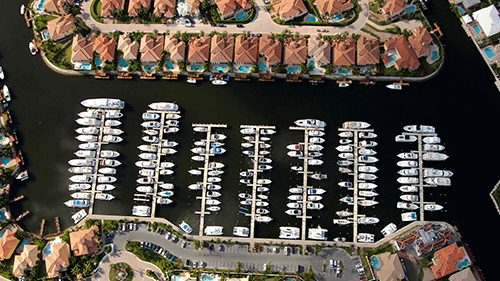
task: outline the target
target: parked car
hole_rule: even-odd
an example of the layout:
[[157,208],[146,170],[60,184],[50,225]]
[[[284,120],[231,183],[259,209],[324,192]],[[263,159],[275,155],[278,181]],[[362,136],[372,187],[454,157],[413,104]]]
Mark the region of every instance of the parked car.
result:
[[287,257],[290,253],[290,248],[289,247],[285,247],[284,250],[285,255],[287,255]]
[[169,240],[171,236],[172,236],[170,232],[167,231],[165,237],[166,240]]
[[193,268],[197,268],[198,266],[198,262],[197,261],[193,261]]
[[245,26],[241,24],[237,24],[239,25],[235,25],[239,28],[243,28]]
[[225,25],[221,23],[217,24],[218,27],[225,27]]
[[[224,249],[222,244],[219,244],[219,251],[223,251],[223,249]],[[259,246],[260,246],[260,245],[259,244]]]
[[187,244],[186,240],[185,242],[184,240],[181,245],[182,248],[185,248]]
[[341,276],[341,271],[340,267],[337,267],[336,270],[336,277],[340,278]]

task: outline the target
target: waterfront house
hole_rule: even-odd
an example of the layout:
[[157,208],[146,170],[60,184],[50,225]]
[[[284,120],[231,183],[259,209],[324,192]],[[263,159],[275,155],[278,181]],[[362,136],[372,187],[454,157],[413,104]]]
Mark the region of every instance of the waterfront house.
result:
[[187,59],[190,64],[195,64],[196,66],[192,65],[191,70],[197,71],[201,70],[201,64],[209,61],[210,51],[210,42],[211,38],[208,36],[204,36],[198,37],[194,36],[189,38],[188,45],[188,52]]
[[75,65],[75,69],[80,69],[80,65],[84,64],[88,64],[93,57],[94,45],[96,37],[94,33],[91,33],[85,37],[80,34],[75,34],[73,37],[72,47],[71,60]]
[[416,54],[418,58],[429,55],[431,51],[430,46],[432,42],[432,37],[427,29],[421,26],[417,26],[413,31],[413,35],[409,36],[408,40]]
[[374,275],[376,276],[378,281],[399,281],[405,279],[405,274],[401,263],[399,258],[397,254],[392,254],[389,252],[384,252],[384,253],[377,255],[371,257]]
[[243,35],[238,35],[235,40],[235,47],[234,64],[247,64],[251,65],[257,62],[258,54],[258,41],[259,41],[257,37],[246,37]]
[[380,9],[382,13],[383,16],[388,20],[393,20],[397,18],[403,14],[404,12],[404,5],[406,4],[406,0],[387,0],[384,5]]
[[494,4],[477,11],[472,14],[473,19],[477,22],[487,37],[494,35],[500,32],[500,17],[497,9]]
[[102,0],[101,9],[101,16],[107,18],[113,18],[113,13],[115,13],[123,9],[124,9],[125,1],[123,0]]
[[116,44],[116,40],[112,38],[108,37],[108,35],[104,33],[100,33],[99,36],[96,37],[94,45],[94,50],[96,53],[97,57],[95,58],[96,62],[107,63],[112,63],[113,60],[115,55]]
[[474,274],[470,268],[471,267],[468,267],[454,274],[449,277],[449,281],[479,281],[479,279],[476,279],[474,275]]
[[98,252],[98,238],[94,233],[99,230],[96,225],[92,225],[90,228],[72,232],[69,235],[71,249],[74,256],[79,256],[92,254]]
[[156,17],[160,18],[162,17],[169,18],[173,18],[175,14],[175,12],[176,0],[155,0],[154,3],[154,8],[153,13]]
[[480,6],[481,2],[480,0],[448,0],[456,6],[460,13],[461,14],[465,14],[474,8]]
[[281,19],[285,21],[289,21],[300,17],[306,14],[308,11],[303,1],[304,0],[283,0],[273,5],[274,9]]
[[271,66],[276,64],[282,62],[283,45],[281,41],[273,39],[270,34],[264,34],[259,39],[259,53],[263,58],[263,62],[259,57],[259,60],[263,63],[261,64],[266,66],[266,70]]
[[378,64],[380,60],[380,43],[378,38],[371,38],[369,39],[361,35],[357,41],[357,65],[361,65],[361,66]]
[[133,18],[138,16],[138,11],[141,10],[147,11],[149,9],[151,4],[151,0],[129,0],[128,9],[128,13],[130,17],[134,17]]
[[436,279],[439,279],[448,275],[454,272],[462,269],[470,265],[471,263],[470,259],[464,248],[465,247],[459,247],[456,242],[450,245],[439,250],[435,252],[432,260],[433,264],[431,267]]
[[329,42],[322,39],[317,36],[313,36],[308,39],[308,55],[316,66],[324,66],[331,63],[331,57],[332,47]]
[[284,41],[284,49],[283,62],[286,66],[288,72],[294,73],[298,73],[302,64],[306,63],[307,57],[307,40],[302,37],[296,38],[298,39],[286,38]]
[[128,34],[121,34],[119,37],[117,48],[119,50],[123,53],[122,58],[126,60],[137,60],[137,58],[139,47],[139,42],[135,41],[130,38]]
[[414,51],[405,36],[403,34],[385,42],[384,45],[385,53],[381,56],[386,68],[394,66],[399,71],[403,69],[408,69],[409,71],[413,71],[417,69],[421,65]]
[[252,6],[251,2],[247,0],[215,0],[216,6],[217,4],[219,14],[222,19],[227,19],[235,16],[238,12],[243,11],[249,10]]
[[[233,62],[235,40],[233,36],[227,36],[224,38],[218,34],[215,34],[211,39],[211,45],[210,60],[211,64],[226,65],[226,70],[228,69],[228,65]],[[225,67],[219,67],[220,70]]]
[[354,39],[348,38],[344,40],[336,39],[332,42],[333,48],[333,64],[337,66],[348,66],[356,64],[356,44]]
[[69,245],[64,242],[59,242],[61,243],[56,243],[51,245],[51,251],[49,255],[45,259],[45,266],[46,270],[47,278],[54,278],[59,277],[61,271],[65,271],[69,265],[69,253],[70,255]]
[[183,41],[178,39],[175,34],[168,34],[170,35],[165,35],[164,50],[167,51],[167,55],[166,60],[177,62],[181,61],[185,59],[186,43]]
[[[147,64],[146,69],[152,70],[156,64],[160,61],[162,53],[164,40],[164,36],[158,35],[154,37],[149,34],[145,34],[141,39],[140,48],[140,55],[141,53],[140,60],[142,64]],[[152,67],[151,64],[155,64]]]
[[45,0],[45,2],[43,4],[42,8],[48,12],[54,12],[60,14],[66,14],[65,7],[73,4],[73,0]]
[[322,14],[328,17],[333,17],[353,9],[354,7],[354,3],[350,0],[317,0],[314,2],[321,14]]
[[20,255],[16,255],[14,258],[13,268],[12,273],[15,277],[20,278],[25,276],[25,272],[30,270],[36,265],[38,249],[37,245],[31,245],[25,244],[22,251]]
[[429,223],[409,233],[404,236],[397,239],[395,245],[397,250],[399,251],[407,249],[409,247],[414,250],[417,254],[419,256],[425,255],[431,251],[434,251],[440,248],[450,241],[454,241],[454,236],[453,232],[445,226],[438,224],[431,224]]
[[10,229],[11,228],[6,227],[2,232],[1,231],[2,235],[0,238],[0,261],[8,260],[11,257],[20,241],[14,236],[15,232]]
[[69,15],[62,16],[49,21],[48,21],[46,26],[49,34],[49,36],[53,41],[57,41],[73,34],[73,32],[76,27],[74,23],[75,17],[71,14],[67,14]]

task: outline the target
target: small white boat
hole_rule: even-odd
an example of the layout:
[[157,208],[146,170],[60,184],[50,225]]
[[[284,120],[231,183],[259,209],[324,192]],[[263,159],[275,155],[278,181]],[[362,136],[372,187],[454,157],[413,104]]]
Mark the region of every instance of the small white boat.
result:
[[309,164],[307,165],[319,165],[323,164],[323,160],[315,159],[309,159],[307,163]]
[[260,132],[260,134],[265,135],[271,135],[276,133],[276,131],[272,129],[261,129]]
[[378,135],[372,132],[359,132],[358,136],[360,137],[358,138],[376,138],[377,136]]
[[292,165],[291,170],[296,171],[303,171],[304,168],[301,166],[293,166]]
[[268,179],[258,179],[257,182],[257,184],[262,184],[260,185],[265,184],[271,184],[272,182],[272,180]]
[[194,161],[201,162],[205,160],[205,157],[203,156],[197,155],[193,155],[195,156],[191,156],[191,159]]
[[374,141],[368,140],[362,140],[364,141],[360,141],[359,144],[360,147],[373,147],[377,146],[378,143]]
[[203,188],[203,184],[201,183],[197,183],[195,184],[190,184],[188,187],[188,189],[193,190],[201,190]]
[[95,195],[95,199],[99,200],[110,201],[114,199],[116,197],[110,194],[100,193],[96,193]]
[[307,202],[306,208],[312,210],[321,210],[324,206],[323,204],[314,202]]
[[367,207],[369,206],[373,206],[377,204],[378,204],[378,202],[374,200],[364,199],[359,199],[358,197],[358,205],[361,206]]
[[93,177],[84,175],[77,175],[70,177],[69,180],[75,183],[91,183],[93,181]]
[[24,15],[25,11],[25,6],[23,3],[20,8],[20,14],[23,15]]
[[208,166],[209,169],[221,169],[225,167],[226,166],[222,163],[216,162],[210,162]]
[[354,201],[353,197],[347,196],[344,197],[339,199],[340,202],[346,203],[350,204],[348,203],[353,203]]
[[147,135],[154,136],[158,135],[160,133],[156,130],[152,129],[145,129],[147,130],[143,130],[142,132]]
[[400,187],[399,190],[403,192],[418,192],[418,186],[412,185],[404,185]]
[[353,186],[352,182],[344,181],[342,181],[337,184],[341,187],[350,188]]
[[375,217],[358,217],[358,224],[362,224],[367,225],[376,224],[381,220]]
[[320,145],[314,144],[316,145],[309,145],[308,150],[311,151],[321,151],[324,147]]
[[366,197],[374,197],[379,195],[379,194],[373,191],[367,190],[360,190],[359,192],[359,196]]
[[210,176],[217,176],[225,173],[223,172],[225,171],[217,170],[211,170],[210,172],[209,170],[207,174]]
[[[5,77],[4,72],[2,67],[0,65],[0,78],[2,81]],[[5,99],[5,96],[4,97]]]
[[157,197],[156,202],[157,204],[166,205],[171,204],[173,201],[171,199],[163,197]]
[[146,112],[142,114],[142,119],[146,121],[148,121],[155,120],[160,118],[160,115],[155,113],[152,113]]
[[75,129],[75,133],[76,132],[79,134],[96,135],[100,132],[98,128],[94,127],[83,127]]
[[295,209],[302,208],[302,203],[294,202],[289,202],[291,203],[287,203],[287,207],[291,209]]
[[325,139],[324,139],[320,137],[311,137],[310,139],[309,137],[309,142],[311,143],[320,144],[325,142]]
[[166,120],[165,123],[166,126],[177,127],[179,123],[179,121],[178,120],[174,120],[168,119],[170,120]]
[[346,238],[344,237],[337,237],[333,239],[333,241],[338,242],[346,242]]
[[154,184],[155,182],[156,181],[152,178],[146,177],[142,178],[140,178],[135,181],[139,184]]
[[323,180],[327,179],[327,174],[324,174],[317,173],[310,175],[310,178],[318,180]]
[[90,150],[79,150],[74,153],[74,154],[79,157],[86,158],[95,158],[96,154],[96,151]]
[[337,164],[340,166],[348,166],[353,164],[353,162],[352,161],[344,160],[339,160],[341,161],[337,161]]
[[73,218],[74,224],[76,224],[81,221],[81,220],[87,216],[87,213],[85,209],[81,209],[81,210],[71,216],[72,220]]
[[196,84],[197,80],[194,78],[187,78],[187,83],[194,84]]
[[357,167],[359,172],[370,173],[374,173],[378,171],[378,168],[374,167],[376,166],[361,165]]
[[144,160],[155,160],[157,159],[157,155],[153,153],[151,153],[143,152],[138,155],[139,157],[140,158]]
[[207,127],[197,126],[198,127],[193,127],[193,131],[198,132],[207,132],[208,130],[208,128]]
[[123,117],[123,114],[121,112],[115,111],[109,111],[105,113],[105,118],[115,119]]
[[449,156],[446,155],[446,154],[434,152],[427,152],[423,154],[422,155],[422,159],[428,161],[442,161],[446,160]]
[[159,142],[159,138],[157,136],[145,135],[147,136],[143,136],[142,139],[143,141],[151,143],[157,143]]
[[97,185],[96,186],[96,190],[101,191],[110,191],[115,189],[116,187],[114,185],[108,184],[99,184]]
[[259,222],[268,223],[273,220],[272,219],[272,218],[268,216],[258,216],[256,217],[255,218],[255,222]]
[[111,150],[101,150],[100,155],[100,157],[105,158],[115,158],[119,156],[120,154],[119,152]]
[[390,223],[382,229],[381,232],[384,237],[386,237],[392,234],[392,233],[396,232],[397,228],[397,227],[394,223]]
[[136,189],[138,192],[147,193],[152,193],[154,192],[154,188],[150,186],[137,186]]
[[104,135],[103,138],[103,142],[116,143],[123,141],[123,139],[121,137],[113,135]]
[[29,43],[29,50],[32,55],[36,55],[37,51],[33,42],[31,40]]
[[[233,234],[234,236],[245,237],[249,237],[250,232],[248,227],[234,227],[233,230]],[[215,80],[218,81],[222,81],[220,80]]]
[[95,166],[95,160],[85,159],[73,159],[68,161],[68,164],[72,166]]
[[206,152],[205,148],[201,147],[194,147],[196,148],[192,148],[191,151],[193,153],[200,154],[204,154]]
[[423,140],[424,143],[429,144],[439,144],[441,141],[442,140],[438,137],[424,137]]
[[374,243],[375,239],[375,238],[374,234],[364,233],[359,233],[357,237],[358,241],[358,242],[363,243]]
[[121,162],[117,160],[113,160],[105,159],[98,162],[101,164],[99,165],[111,167],[116,167],[122,164],[121,163]]
[[397,142],[415,142],[417,139],[417,137],[413,135],[400,134],[402,135],[396,135],[395,140]]
[[87,192],[78,192],[71,194],[71,197],[75,199],[90,199],[91,195],[91,193]]
[[353,215],[353,212],[349,211],[351,210],[345,209],[347,210],[337,211],[336,214],[337,215],[340,217],[349,217]]
[[295,195],[291,195],[287,197],[289,200],[295,200],[297,201],[302,200],[302,195],[293,194]]
[[363,148],[359,149],[358,153],[362,155],[375,155],[378,153],[375,150],[371,149],[370,149]]
[[174,141],[170,141],[166,140],[167,141],[163,141],[161,144],[162,147],[174,147],[178,145],[178,143]]
[[208,177],[207,180],[207,182],[211,183],[215,183],[223,181],[222,180],[222,179],[218,177]]
[[105,124],[106,127],[111,127],[118,126],[122,124],[120,121],[116,120],[106,120],[104,124]]
[[218,79],[214,79],[213,81],[212,79],[212,84],[215,85],[219,86],[222,85],[226,85],[227,83],[227,81]]
[[269,170],[273,168],[271,165],[267,165],[263,164],[265,165],[258,165],[258,170]]
[[398,202],[397,204],[397,208],[399,209],[416,210],[419,208],[416,204],[405,202]]
[[290,188],[289,191],[289,193],[296,194],[301,194],[303,193],[303,189],[301,188]]
[[240,179],[239,182],[243,184],[252,184],[252,180],[250,179]]
[[398,171],[398,174],[402,176],[418,176],[419,170],[415,168],[411,168],[407,169],[402,169]]
[[83,144],[79,144],[78,147],[79,149],[88,150],[98,150],[96,149],[100,146],[96,143],[81,143]]
[[326,134],[322,131],[318,130],[308,130],[307,132],[308,136],[312,136],[319,137],[323,136]]
[[435,129],[433,126],[425,125],[406,125],[408,126],[404,126],[403,129],[408,132],[419,133],[435,133]]
[[453,172],[446,170],[442,170],[431,168],[425,168],[423,172],[424,177],[451,177],[453,174]]
[[351,152],[353,151],[353,147],[350,145],[341,145],[336,147],[336,150],[340,152]]
[[419,156],[418,153],[404,152],[400,153],[396,156],[402,159],[418,159]]
[[[369,127],[370,125],[369,123],[360,121],[347,121],[342,124],[342,127],[348,129],[364,129]],[[352,133],[351,131],[351,135],[352,137]]]
[[221,210],[221,207],[217,206],[210,206],[206,208],[207,210],[212,212],[216,212]]
[[159,196],[164,197],[168,197],[173,196],[174,192],[169,190],[163,190],[165,191],[161,191],[156,194]]
[[417,184],[419,183],[419,179],[416,177],[400,177],[396,180],[400,183],[403,184]]
[[249,148],[254,146],[254,145],[250,143],[244,142],[245,143],[241,143],[242,148]]
[[300,216],[302,214],[302,210],[298,209],[289,209],[284,212],[287,214],[293,216]]
[[151,207],[147,206],[133,206],[132,215],[137,216],[143,217],[147,217],[151,216]]
[[204,141],[195,141],[194,144],[196,146],[204,146],[202,147],[206,146],[206,142]]
[[141,122],[141,126],[145,128],[160,128],[161,125],[160,122],[156,121],[146,121],[142,123]]
[[74,183],[76,184],[71,184],[68,186],[68,190],[70,191],[87,190],[91,188],[91,186],[90,184],[78,183]]
[[86,107],[94,108],[107,109],[123,109],[125,105],[126,104],[122,101],[118,99],[104,98],[96,98],[94,99],[87,99],[82,101],[81,104]]
[[367,183],[359,182],[358,184],[358,188],[361,189],[369,189],[369,190],[377,188],[377,184],[371,183]]
[[445,147],[444,145],[436,144],[424,144],[423,146],[423,150],[426,151],[442,151],[446,148]]
[[289,157],[301,157],[303,156],[303,152],[301,151],[288,151],[287,154]]
[[339,137],[344,138],[348,138],[353,137],[353,132],[349,131],[343,131],[345,132],[341,132],[337,135],[339,135]]
[[177,153],[177,150],[170,148],[162,148],[161,151],[162,154],[167,154],[171,155]]
[[399,84],[389,84],[385,86],[388,88],[394,90],[402,90],[402,85],[398,83]]
[[349,144],[353,142],[352,141],[351,139],[340,139],[339,142],[341,145]]
[[139,175],[145,177],[151,177],[155,175],[155,170],[153,169],[143,169],[139,170]]
[[319,188],[311,188],[313,189],[308,189],[307,192],[308,195],[320,195],[325,193],[326,191],[326,190]]
[[82,142],[93,142],[97,141],[97,136],[93,135],[79,135],[75,138],[78,140]]
[[156,168],[157,164],[155,162],[145,161],[138,161],[136,163],[135,161],[135,165],[138,167],[143,168]]
[[302,144],[290,144],[289,146],[288,144],[286,148],[290,150],[296,151],[300,150],[304,150],[302,149],[304,148]]
[[67,170],[71,173],[82,174],[89,174],[93,173],[94,169],[94,167],[84,166],[82,167],[71,167]]
[[409,160],[402,160],[397,162],[397,166],[401,167],[410,168],[414,168],[418,167],[418,163],[417,161]]
[[378,161],[379,160],[375,157],[371,156],[359,156],[358,159],[359,162],[364,163],[374,163]]
[[150,108],[155,110],[170,111],[178,111],[179,108],[177,104],[169,102],[155,102],[155,103],[148,104]]
[[427,178],[424,180],[427,184],[431,185],[444,186],[449,186],[451,185],[451,181],[449,178],[445,177],[433,177],[431,178]]
[[401,215],[402,221],[406,222],[411,221],[415,221],[417,218],[417,214],[414,212],[405,212],[407,213],[402,213]]
[[176,113],[167,113],[165,116],[166,119],[180,119],[181,117],[181,115]]
[[265,192],[269,191],[269,188],[267,187],[258,186],[257,189],[258,192]]
[[251,134],[255,134],[256,132],[255,128],[244,128],[240,130],[240,133],[243,134],[247,134],[247,135]]
[[212,134],[211,136],[211,140],[223,140],[227,138],[225,135],[221,134]]
[[100,168],[98,171],[99,173],[107,175],[112,175],[116,174],[116,170],[115,168],[107,167],[103,167],[105,168]]
[[144,145],[139,145],[138,148],[139,150],[147,152],[157,152],[158,148],[158,147],[154,145],[150,145],[142,144]]
[[97,182],[100,183],[112,183],[117,181],[117,178],[112,176],[98,176],[97,178]]
[[197,169],[192,169],[188,171],[189,174],[194,175],[202,175],[202,171]]
[[220,192],[214,191],[207,191],[206,196],[212,198],[217,198],[221,196],[222,194]]
[[78,207],[82,208],[89,207],[90,205],[90,201],[88,200],[69,200],[64,203],[64,204],[69,207]]
[[353,153],[349,153],[343,152],[344,153],[340,153],[339,152],[338,157],[342,159],[350,160],[354,158],[354,154]]
[[342,173],[352,173],[353,171],[351,169],[343,167],[339,167],[339,172]]
[[419,200],[417,199],[419,199],[417,195],[403,194],[405,195],[401,195],[400,198],[405,201],[407,201],[414,202]]
[[324,128],[326,125],[326,123],[322,121],[315,119],[298,119],[300,120],[296,120],[294,123],[298,126],[309,128]]
[[[212,154],[222,154],[226,152],[227,151],[223,148],[219,147],[211,147],[209,151]],[[261,152],[263,152],[262,150]]]
[[269,206],[269,203],[264,201],[258,201],[254,204],[258,207],[265,207]]
[[174,189],[174,185],[171,183],[162,183],[158,184],[159,187],[163,189],[171,190]]
[[436,204],[425,204],[424,206],[424,210],[427,211],[438,211],[443,209],[443,206]]

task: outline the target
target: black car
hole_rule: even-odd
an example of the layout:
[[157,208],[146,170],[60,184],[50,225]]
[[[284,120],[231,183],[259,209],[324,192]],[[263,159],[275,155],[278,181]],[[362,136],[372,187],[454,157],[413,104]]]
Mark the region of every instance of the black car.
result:
[[239,28],[243,28],[245,26],[241,24],[237,24],[239,25],[235,25]]
[[218,25],[214,24],[211,24],[212,27],[216,27]]
[[220,23],[216,25],[219,27],[224,27],[224,24]]

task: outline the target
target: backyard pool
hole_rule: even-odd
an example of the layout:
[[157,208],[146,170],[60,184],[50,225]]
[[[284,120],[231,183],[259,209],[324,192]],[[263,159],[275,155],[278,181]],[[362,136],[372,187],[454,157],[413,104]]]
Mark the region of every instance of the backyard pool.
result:
[[125,59],[120,59],[118,62],[121,67],[128,67],[128,64],[127,64]]
[[81,64],[79,68],[81,70],[91,70],[91,65],[88,63],[83,63],[85,64]]
[[153,65],[144,65],[144,69],[147,70],[154,70],[155,66]]
[[289,73],[299,73],[299,68],[297,67],[289,67],[288,70]]
[[268,70],[267,69],[267,67],[263,62],[259,61],[258,64],[259,68],[264,71]]
[[375,269],[378,269],[380,266],[379,262],[377,257],[373,256],[371,258],[372,264]]
[[0,159],[1,162],[5,165],[9,164],[10,162],[6,157],[2,156]]
[[396,60],[396,56],[393,54],[389,55],[388,57],[391,62],[395,60]]
[[438,57],[438,52],[437,51],[433,51],[432,54],[431,60],[436,60]]
[[223,65],[217,65],[219,66],[215,66],[215,70],[217,71],[221,71],[223,72],[227,70],[227,66]]
[[24,239],[20,244],[19,248],[22,252],[24,248],[24,245],[28,244],[28,240]]
[[200,71],[202,68],[202,66],[200,65],[192,65],[191,68],[192,71]]
[[480,35],[481,31],[480,27],[476,24],[474,25],[473,26],[473,27],[477,34]]
[[204,274],[201,279],[203,281],[211,281],[215,279],[215,278],[208,275]]
[[95,61],[96,66],[101,67],[102,67],[102,63],[103,64],[101,60],[98,58],[96,58]]
[[236,19],[239,20],[246,19],[244,18],[248,17],[248,14],[244,12],[242,12],[235,16]]
[[49,242],[43,250],[43,253],[48,256],[49,255],[51,254],[52,243]]
[[310,14],[309,14],[305,16],[304,19],[305,22],[317,22],[317,18],[314,16]]
[[167,69],[173,69],[174,67],[174,65],[169,61],[167,61],[166,64]]
[[460,14],[465,14],[466,12],[461,6],[457,6],[458,11],[459,9]]
[[338,73],[343,74],[349,74],[352,72],[349,70],[344,69],[340,69],[339,68]]
[[45,40],[46,40],[50,38],[50,37],[49,33],[47,29],[44,29],[41,33],[41,35],[44,41]]
[[415,10],[415,6],[411,6],[406,8],[405,9],[406,14],[407,13],[411,12]]
[[250,66],[239,66],[238,69],[238,71],[243,72],[249,72],[250,70]]
[[45,0],[41,0],[37,6],[36,9],[39,13],[40,12],[44,10],[43,7]]
[[315,61],[314,60],[310,60],[308,64],[308,66],[312,67],[311,70],[312,71],[316,70],[315,69]]
[[492,47],[488,47],[484,49],[484,51],[488,58],[491,58],[495,56],[497,54],[490,48]]
[[332,22],[334,23],[343,19],[342,15],[338,15],[332,18]]

